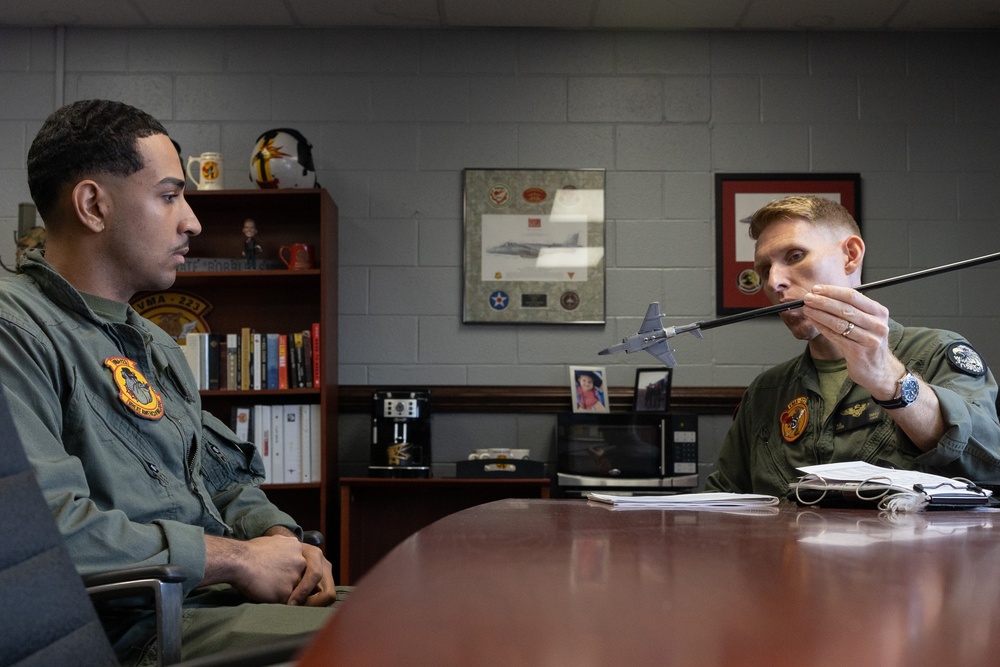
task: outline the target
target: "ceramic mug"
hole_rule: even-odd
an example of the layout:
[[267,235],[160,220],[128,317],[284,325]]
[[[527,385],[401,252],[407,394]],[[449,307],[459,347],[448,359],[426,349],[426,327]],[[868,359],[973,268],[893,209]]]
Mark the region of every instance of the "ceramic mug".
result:
[[[221,153],[215,152],[206,152],[198,156],[190,156],[187,163],[187,174],[189,178],[196,186],[198,190],[217,190],[222,189],[223,177],[223,161]],[[191,172],[194,165],[199,165],[195,173]]]
[[314,252],[311,245],[301,243],[298,243],[279,247],[279,257],[286,267],[292,270],[301,270],[313,268],[314,262]]

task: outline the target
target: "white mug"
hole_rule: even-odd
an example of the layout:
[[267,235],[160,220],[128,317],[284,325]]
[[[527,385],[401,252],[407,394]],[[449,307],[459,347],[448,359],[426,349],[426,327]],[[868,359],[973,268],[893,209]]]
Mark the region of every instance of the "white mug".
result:
[[[205,152],[198,156],[190,156],[187,163],[187,175],[196,186],[198,190],[218,190],[223,188],[223,161],[221,153],[215,152]],[[194,164],[198,164],[197,175],[191,171]]]

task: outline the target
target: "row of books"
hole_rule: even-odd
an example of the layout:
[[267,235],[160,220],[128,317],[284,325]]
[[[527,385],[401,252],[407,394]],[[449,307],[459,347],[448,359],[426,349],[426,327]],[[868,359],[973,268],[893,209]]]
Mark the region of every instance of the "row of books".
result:
[[263,458],[265,472],[265,484],[286,484],[319,482],[322,478],[321,456],[322,452],[322,419],[319,404],[297,404],[293,405],[258,405],[235,407],[233,411],[233,429],[237,436],[254,443]]
[[320,324],[313,323],[310,329],[288,333],[261,333],[244,326],[239,333],[212,333],[190,332],[184,338],[182,348],[197,381],[199,390],[258,390],[320,387]]

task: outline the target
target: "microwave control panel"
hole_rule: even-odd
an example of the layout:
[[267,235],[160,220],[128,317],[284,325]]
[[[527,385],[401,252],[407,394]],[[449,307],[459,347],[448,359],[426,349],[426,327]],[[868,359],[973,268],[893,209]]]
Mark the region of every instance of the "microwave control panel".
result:
[[673,468],[672,473],[676,475],[692,474],[697,473],[698,459],[698,415],[673,414],[668,417],[670,424],[669,436],[671,440],[672,462]]

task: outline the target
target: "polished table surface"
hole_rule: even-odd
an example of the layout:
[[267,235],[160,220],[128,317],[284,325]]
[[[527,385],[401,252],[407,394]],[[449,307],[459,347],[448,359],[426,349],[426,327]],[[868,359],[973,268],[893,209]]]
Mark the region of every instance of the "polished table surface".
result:
[[583,500],[502,500],[458,512],[429,525],[400,544],[367,574],[303,656],[302,665],[569,666],[607,665],[758,666],[837,666],[1000,665],[1000,514],[993,511],[931,512],[889,515],[866,509],[842,510],[781,506],[770,513],[646,509],[616,510]]

